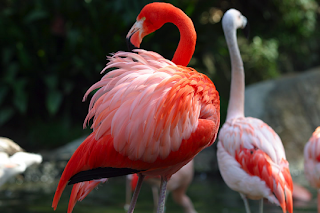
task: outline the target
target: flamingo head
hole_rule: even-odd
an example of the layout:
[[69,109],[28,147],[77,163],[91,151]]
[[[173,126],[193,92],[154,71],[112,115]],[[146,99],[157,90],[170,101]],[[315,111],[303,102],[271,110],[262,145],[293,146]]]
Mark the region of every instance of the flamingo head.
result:
[[177,10],[177,8],[172,5],[168,3],[156,2],[148,4],[141,10],[141,11],[136,20],[136,21],[126,36],[128,47],[130,51],[135,48],[140,48],[140,45],[142,41],[143,37],[157,30],[162,27],[164,23],[169,22],[168,11],[173,10]]
[[229,9],[225,14],[223,17],[222,22],[222,24],[225,31],[226,26],[227,27],[231,27],[229,28],[236,29],[240,28],[242,29],[246,27],[247,23],[247,18],[241,14],[238,10],[234,9]]

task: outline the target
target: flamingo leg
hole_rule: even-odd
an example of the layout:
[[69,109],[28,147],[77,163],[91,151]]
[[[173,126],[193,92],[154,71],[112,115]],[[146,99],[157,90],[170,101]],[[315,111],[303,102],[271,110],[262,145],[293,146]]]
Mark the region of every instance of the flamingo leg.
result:
[[128,211],[128,213],[133,213],[137,200],[142,184],[143,180],[145,176],[141,174],[138,174],[139,176],[138,182],[136,187],[132,198],[131,201]]
[[126,178],[126,193],[125,202],[124,209],[127,211],[129,209],[131,197],[132,195],[131,188],[130,183],[131,185],[131,178],[130,176],[132,175],[127,175]]
[[263,213],[263,198],[261,198],[259,206],[259,213]]
[[245,207],[246,211],[246,213],[251,213],[249,206],[248,201],[245,195],[241,193],[240,194],[244,202]]
[[167,180],[165,178],[161,177],[160,193],[159,197],[158,208],[157,213],[163,213],[164,211],[165,206],[166,194],[167,184]]
[[320,189],[318,189],[317,198],[317,203],[318,213],[320,213]]
[[152,191],[154,203],[154,212],[156,212],[158,208],[159,195],[159,191],[157,186],[152,186]]

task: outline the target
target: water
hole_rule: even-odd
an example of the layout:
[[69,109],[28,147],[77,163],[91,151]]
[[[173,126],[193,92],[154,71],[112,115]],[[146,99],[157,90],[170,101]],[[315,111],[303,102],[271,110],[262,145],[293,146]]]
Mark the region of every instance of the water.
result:
[[[29,213],[54,213],[53,209],[51,208],[51,204],[58,180],[33,182],[19,181],[19,177],[16,181],[7,184],[0,188],[0,213],[16,213],[20,212]],[[219,176],[203,178],[203,176],[197,175],[189,188],[187,193],[193,202],[196,210],[200,213],[214,212],[221,213],[245,213],[243,202],[238,193],[231,190],[227,187]],[[81,202],[77,203],[73,211],[75,213],[102,213],[106,212],[115,213],[125,213],[124,207],[125,201],[125,177],[110,179],[107,183],[100,185],[98,189],[93,191]],[[153,204],[151,188],[145,183],[141,190],[135,210],[136,213],[150,213],[153,209]],[[314,195],[314,199],[309,203],[295,203],[294,210],[297,213],[302,212],[307,213],[316,212],[317,205],[316,204],[315,190],[311,190]],[[69,197],[71,190],[71,186],[67,186],[60,200],[56,213],[66,213]],[[183,213],[182,209],[174,202],[169,194],[166,205],[166,213]],[[281,209],[265,201],[264,204],[264,212],[269,213],[282,213]],[[250,206],[253,213],[258,211],[258,201],[249,201]]]

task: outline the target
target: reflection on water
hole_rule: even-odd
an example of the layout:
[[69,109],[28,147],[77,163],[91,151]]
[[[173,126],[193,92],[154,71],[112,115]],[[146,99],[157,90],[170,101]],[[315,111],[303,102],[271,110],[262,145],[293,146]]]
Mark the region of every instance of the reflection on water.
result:
[[[56,179],[55,181],[50,181],[19,183],[19,181],[14,183],[9,183],[3,186],[0,191],[0,212],[3,213],[43,213],[54,212],[51,206],[54,192],[58,183]],[[221,213],[243,213],[245,212],[242,200],[238,194],[229,189],[219,177],[208,177],[204,179],[197,174],[188,191],[188,195],[192,200],[196,209],[200,213],[214,212]],[[104,184],[99,186],[99,189],[91,192],[82,202],[78,202],[74,209],[73,213],[88,213],[86,212],[97,213],[107,212],[114,213],[125,213],[124,207],[125,197],[125,177],[113,178]],[[153,209],[152,193],[150,187],[144,183],[139,197],[135,212],[138,213],[150,213]],[[298,203],[294,208],[294,213],[302,212],[307,213],[316,212],[316,205],[315,190],[313,190],[314,198],[311,203]],[[66,213],[68,202],[71,190],[71,186],[67,186],[67,188],[64,192],[59,203],[56,213]],[[167,200],[166,213],[182,213],[181,208],[174,203],[170,195]],[[268,213],[281,213],[281,209],[265,201],[264,206],[264,212]],[[258,201],[249,201],[253,213],[258,211]]]

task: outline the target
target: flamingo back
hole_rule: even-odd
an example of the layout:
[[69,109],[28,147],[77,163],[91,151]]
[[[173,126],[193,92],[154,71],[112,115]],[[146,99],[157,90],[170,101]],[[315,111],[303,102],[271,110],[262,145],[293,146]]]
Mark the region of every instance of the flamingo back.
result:
[[304,148],[304,167],[305,175],[307,179],[311,185],[312,186],[318,189],[320,188],[320,127],[317,127],[316,129],[309,140],[306,144]]
[[229,187],[236,191],[244,194],[251,199],[260,199],[264,197],[270,201],[281,206],[284,212],[288,211],[292,213],[292,195],[293,185],[291,176],[289,170],[289,165],[286,159],[283,146],[279,136],[269,126],[259,119],[240,117],[228,120],[223,126],[219,134],[218,151],[218,163],[223,178]]
[[109,58],[109,62],[104,70],[111,68],[118,68],[104,75],[103,78],[89,89],[85,95],[84,99],[95,89],[100,88],[94,95],[91,100],[89,108],[89,112],[85,120],[84,125],[93,117],[93,122],[92,127],[96,134],[95,136],[97,140],[104,135],[109,134],[113,136],[115,150],[132,160],[142,160],[146,162],[153,162],[159,157],[164,159],[173,151],[177,151],[179,148],[183,139],[188,139],[198,126],[198,119],[201,118],[211,120],[217,125],[216,130],[218,129],[219,123],[219,102],[218,93],[210,79],[204,75],[199,73],[193,69],[175,65],[174,63],[151,51],[139,50],[135,51],[139,54],[126,52],[118,52]]

